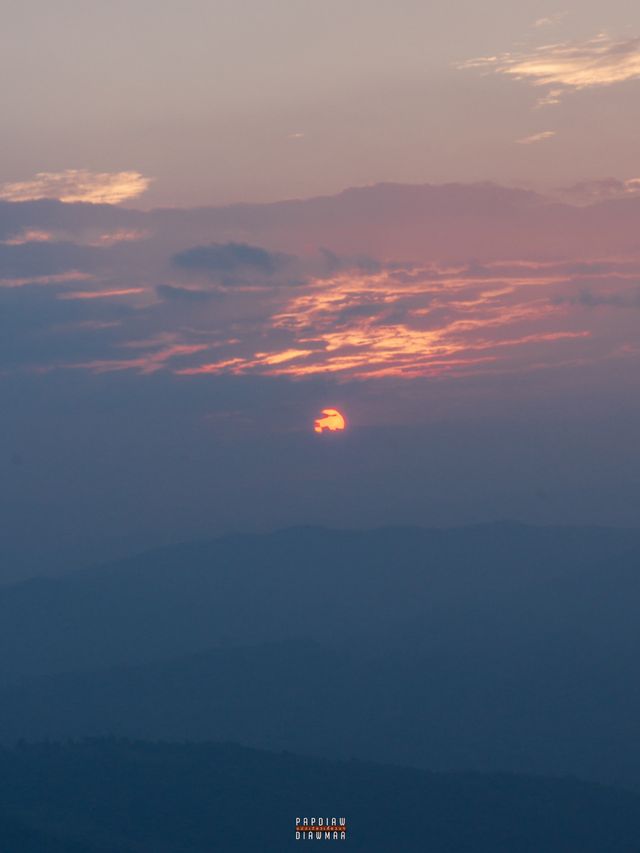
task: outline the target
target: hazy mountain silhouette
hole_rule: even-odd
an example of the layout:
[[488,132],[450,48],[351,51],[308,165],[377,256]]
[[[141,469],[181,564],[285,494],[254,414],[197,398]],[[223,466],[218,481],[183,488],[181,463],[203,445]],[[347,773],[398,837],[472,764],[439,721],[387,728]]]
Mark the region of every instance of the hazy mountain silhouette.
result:
[[[616,612],[614,623],[584,596],[587,583],[619,590],[620,606],[635,615],[638,587],[632,567],[640,554],[640,532],[597,528],[538,528],[515,524],[498,524],[449,530],[395,529],[355,532],[302,528],[264,536],[234,536],[208,542],[190,543],[152,551],[96,569],[55,580],[36,580],[0,588],[0,678],[5,681],[32,675],[159,659],[221,646],[308,637],[337,646],[358,644],[373,648],[424,649],[449,654],[450,642],[474,649],[478,640],[498,644],[553,638],[547,620],[562,620],[561,630],[575,619],[589,636],[594,617],[598,631],[604,618],[607,630],[617,630],[621,614]],[[559,595],[569,610],[556,613],[555,601]]]
[[[337,763],[251,750],[232,745],[156,744],[107,740],[80,743],[31,745],[0,753],[0,793],[6,814],[0,818],[0,845],[11,853],[36,853],[33,838],[44,843],[37,853],[210,853],[214,851],[280,851],[300,848],[295,839],[295,818],[312,815],[346,817],[349,849],[371,853],[430,851],[442,853],[636,853],[640,848],[640,795],[571,780],[509,776],[445,775],[358,762]],[[9,846],[21,830],[27,843]],[[12,813],[20,817],[10,824]]]
[[440,662],[421,656],[378,655],[374,658],[300,641],[234,649],[222,649],[170,661],[43,678],[0,691],[0,731],[3,742],[10,744],[23,737],[31,739],[113,735],[170,740],[232,740],[253,746],[335,758],[355,758],[400,763],[436,770],[509,771],[523,773],[572,774],[582,778],[640,788],[640,744],[636,736],[640,702],[633,679],[633,661],[609,671],[606,661],[584,660],[581,649],[537,662],[519,660],[518,654]]
[[5,739],[117,734],[146,738],[231,739],[256,746],[341,758],[354,756],[433,769],[562,773],[640,788],[640,694],[636,685],[640,597],[640,532],[589,528],[548,529],[506,524],[447,531],[396,529],[357,533],[307,529],[174,546],[55,581],[34,581],[0,590],[0,659],[5,682],[0,691],[0,737]]

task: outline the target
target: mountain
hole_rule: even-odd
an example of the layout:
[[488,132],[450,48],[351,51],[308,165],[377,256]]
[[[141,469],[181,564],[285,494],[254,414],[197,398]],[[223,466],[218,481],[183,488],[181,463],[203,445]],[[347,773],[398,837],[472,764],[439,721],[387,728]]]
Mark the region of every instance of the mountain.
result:
[[[499,775],[439,774],[360,762],[331,762],[252,750],[229,744],[167,744],[109,740],[96,740],[77,743],[28,745],[0,753],[0,794],[6,815],[19,815],[18,825],[33,838],[58,840],[40,849],[52,853],[206,853],[300,849],[295,837],[295,817],[345,817],[348,849],[370,853],[428,851],[446,853],[636,853],[640,848],[640,795],[566,779],[533,778]],[[3,850],[30,853],[35,847],[10,847],[12,827],[0,817],[0,842]]]
[[[42,579],[0,588],[0,683],[34,675],[149,661],[227,645],[245,645],[306,637],[335,646],[426,651],[440,658],[475,652],[479,643],[492,653],[508,645],[554,644],[550,624],[558,634],[579,630],[585,642],[600,642],[599,631],[607,630],[607,642],[613,642],[625,614],[636,617],[638,590],[635,572],[616,567],[621,559],[636,565],[640,549],[640,531],[593,528],[536,528],[512,523],[445,530],[402,528],[357,532],[302,528],[261,536],[233,536],[206,542],[189,543],[147,552],[103,567],[54,580]],[[602,578],[607,588],[618,590],[620,613],[598,613],[599,602],[585,602],[585,588]],[[569,611],[556,612],[555,601],[560,595]]]
[[2,848],[10,853],[55,853],[122,853],[112,848],[108,851],[103,847],[97,847],[68,838],[58,832],[48,833],[33,829],[23,821],[0,813],[0,841]]
[[506,524],[444,531],[398,529],[358,532],[299,529],[266,536],[236,537],[163,549],[59,580],[35,581],[0,590],[0,659],[4,676],[0,689],[0,740],[10,744],[21,738],[59,738],[113,734],[144,738],[235,741],[261,748],[284,749],[323,757],[371,759],[437,770],[563,774],[640,789],[640,748],[636,725],[640,715],[636,654],[640,641],[640,549],[638,532],[585,528],[537,528]]
[[425,657],[392,654],[369,656],[301,641],[240,648],[224,648],[167,661],[36,679],[0,691],[0,741],[10,745],[21,739],[58,739],[110,735],[178,741],[230,740],[251,746],[340,759],[356,758],[403,764],[435,770],[509,771],[519,773],[566,774],[640,790],[640,747],[637,736],[640,702],[633,678],[633,661],[619,668],[585,658],[581,650],[534,662],[513,657],[465,658],[452,664]]

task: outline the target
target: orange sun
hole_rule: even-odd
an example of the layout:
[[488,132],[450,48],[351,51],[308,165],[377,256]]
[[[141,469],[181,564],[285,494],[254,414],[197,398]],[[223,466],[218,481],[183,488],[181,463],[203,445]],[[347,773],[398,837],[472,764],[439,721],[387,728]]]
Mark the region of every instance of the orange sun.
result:
[[320,433],[327,431],[340,431],[345,429],[346,422],[342,414],[336,409],[329,408],[321,410],[323,417],[317,418],[314,423],[314,431]]

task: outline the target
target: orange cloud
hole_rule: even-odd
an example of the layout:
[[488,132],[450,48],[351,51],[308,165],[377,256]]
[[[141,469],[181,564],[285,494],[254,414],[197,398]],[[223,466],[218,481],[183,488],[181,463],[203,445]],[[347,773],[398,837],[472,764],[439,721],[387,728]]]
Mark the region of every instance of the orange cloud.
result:
[[541,28],[553,26],[559,24],[567,17],[568,13],[566,12],[560,12],[553,15],[539,18],[533,24],[534,28]]
[[147,190],[152,180],[135,171],[129,171],[114,173],[99,173],[81,169],[70,169],[60,172],[39,172],[30,180],[6,183],[0,186],[0,200],[19,202],[48,198],[70,203],[81,202],[100,204],[117,204],[123,201],[137,197]]
[[[178,370],[180,374],[254,373],[298,377],[324,373],[353,378],[432,375],[440,373],[467,371],[507,357],[500,352],[544,343],[577,340],[589,335],[588,330],[544,327],[565,315],[567,307],[539,295],[518,295],[525,287],[550,287],[567,278],[552,274],[553,264],[510,263],[502,276],[501,264],[485,267],[485,277],[454,270],[454,278],[433,281],[434,269],[426,270],[410,282],[398,282],[387,272],[370,275],[341,274],[331,279],[314,280],[302,292],[291,296],[280,311],[273,314],[269,323],[274,331],[289,333],[296,345],[233,355]],[[496,330],[510,329],[511,333],[496,338]],[[246,349],[246,343],[238,342],[237,350]]]
[[459,67],[463,69],[475,69],[509,76],[515,79],[528,81],[537,87],[544,87],[548,91],[538,100],[540,105],[557,104],[565,92],[610,85],[640,78],[640,38],[614,39],[603,32],[586,41],[563,42],[544,45],[527,52],[508,52],[495,56],[481,57],[464,62]]
[[556,131],[544,131],[523,138],[516,141],[518,144],[527,145],[534,144],[538,142],[545,141],[552,138],[556,135]]
[[151,374],[163,369],[169,362],[176,358],[192,355],[207,349],[207,345],[183,344],[175,343],[134,358],[124,359],[99,359],[88,362],[68,365],[70,367],[89,370],[95,373],[103,373],[133,370],[143,374]]
[[149,232],[142,230],[120,228],[114,231],[101,233],[96,237],[86,241],[86,245],[97,247],[109,247],[124,242],[135,242],[149,237]]
[[2,245],[13,246],[17,246],[37,242],[52,242],[55,238],[51,232],[40,229],[26,229],[2,241]]
[[64,300],[83,300],[102,299],[139,294],[145,291],[143,288],[122,288],[120,289],[88,291],[79,291],[65,292],[58,295],[58,298]]
[[75,270],[70,270],[63,273],[26,277],[4,278],[0,279],[0,287],[20,287],[28,285],[33,285],[62,284],[74,281],[83,282],[90,281],[95,279],[95,275]]

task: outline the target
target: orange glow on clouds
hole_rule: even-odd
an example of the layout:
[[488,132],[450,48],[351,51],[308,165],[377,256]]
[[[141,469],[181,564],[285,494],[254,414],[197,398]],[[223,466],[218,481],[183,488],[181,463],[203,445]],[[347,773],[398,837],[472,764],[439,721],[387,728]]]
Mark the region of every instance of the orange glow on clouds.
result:
[[0,278],[0,287],[20,287],[28,285],[32,285],[63,284],[75,281],[89,282],[95,279],[94,275],[76,270],[70,270],[63,273],[16,278]]
[[531,363],[532,349],[543,344],[558,344],[550,360],[557,360],[562,350],[590,336],[590,330],[573,326],[565,302],[553,298],[557,288],[566,288],[576,276],[582,285],[591,275],[631,279],[638,271],[613,262],[600,271],[597,264],[584,263],[578,270],[569,265],[529,261],[498,261],[479,267],[431,267],[419,269],[389,270],[372,274],[344,273],[329,278],[311,279],[306,286],[286,295],[267,320],[266,329],[273,333],[272,347],[263,347],[268,338],[261,329],[261,349],[239,340],[216,345],[227,349],[220,359],[175,369],[176,374],[188,375],[228,373],[237,375],[247,373],[298,378],[324,374],[345,378],[419,377],[497,371],[509,366],[521,370]]
[[640,78],[640,38],[615,39],[605,33],[601,33],[585,41],[570,41],[543,45],[526,52],[511,52],[469,60],[459,65],[460,69],[474,69],[506,75],[519,80],[525,80],[538,87],[546,87],[547,93],[537,101],[540,106],[558,104],[565,92],[623,83]]
[[34,242],[50,242],[54,240],[54,236],[49,232],[42,229],[25,229],[17,233],[2,241],[2,245],[13,246],[23,245]]
[[119,289],[87,291],[73,291],[60,294],[58,298],[64,300],[79,300],[102,299],[140,294],[145,291],[141,288],[121,288]]
[[123,201],[138,197],[149,187],[152,180],[135,171],[129,171],[114,173],[98,173],[83,169],[68,169],[61,172],[40,172],[27,181],[11,182],[0,185],[0,199],[5,201],[20,202],[46,198],[69,203],[117,204]]
[[317,433],[340,431],[344,430],[346,426],[346,422],[343,416],[337,409],[328,408],[321,411],[323,417],[317,418],[314,423],[314,431]]
[[[639,265],[632,258],[567,261],[497,259],[479,264],[394,265],[371,272],[354,269],[323,277],[310,276],[291,287],[264,287],[250,305],[241,288],[230,288],[225,302],[215,302],[215,315],[207,302],[162,303],[149,286],[112,286],[111,281],[92,281],[90,286],[55,293],[54,299],[84,301],[87,310],[106,311],[108,300],[127,300],[130,316],[143,318],[149,304],[162,322],[180,322],[179,328],[166,328],[139,341],[135,336],[100,357],[76,366],[96,372],[131,369],[145,374],[167,369],[177,375],[258,375],[302,380],[315,376],[332,376],[337,381],[397,378],[464,376],[526,371],[576,362],[610,346],[602,336],[613,310],[621,317],[620,307],[635,306]],[[0,281],[0,287],[67,282],[76,278],[92,279],[92,275],[70,272],[57,277]],[[325,410],[314,426],[317,432],[334,431],[327,422],[337,410]],[[140,349],[134,356],[121,350]],[[111,320],[98,314],[95,321]]]

